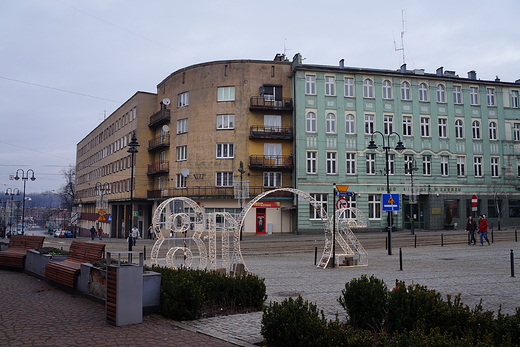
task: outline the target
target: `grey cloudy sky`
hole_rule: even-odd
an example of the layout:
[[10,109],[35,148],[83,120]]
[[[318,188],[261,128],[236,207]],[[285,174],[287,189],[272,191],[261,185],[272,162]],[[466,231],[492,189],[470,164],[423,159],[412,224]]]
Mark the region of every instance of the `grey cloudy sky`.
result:
[[520,10],[520,0],[474,1],[353,1],[347,0],[253,1],[241,0],[219,1],[199,0],[181,1],[155,0],[149,1],[123,0],[0,0],[0,187],[23,188],[22,182],[8,179],[19,169],[33,169],[38,180],[27,183],[27,193],[58,189],[64,182],[60,171],[75,163],[76,144],[102,121],[105,113],[109,115],[137,91],[156,92],[156,85],[175,70],[201,62],[228,59],[251,59],[270,60],[285,49],[288,57],[300,52],[308,64],[336,65],[343,57],[346,66],[388,69],[398,69],[402,62],[402,51],[395,51],[394,42],[401,47],[402,9],[406,15],[405,52],[408,68],[423,68],[432,73],[441,65],[465,78],[469,70],[476,70],[478,79],[494,80],[497,75],[504,81],[512,82],[520,78],[520,40],[517,27]]

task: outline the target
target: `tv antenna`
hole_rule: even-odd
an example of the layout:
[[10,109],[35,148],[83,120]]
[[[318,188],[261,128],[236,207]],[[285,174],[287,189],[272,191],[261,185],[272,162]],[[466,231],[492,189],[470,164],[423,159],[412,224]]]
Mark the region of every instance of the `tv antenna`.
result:
[[103,116],[103,120],[102,118],[103,121],[106,120],[106,112],[108,111],[104,110],[103,111],[103,112],[98,115]]
[[398,48],[397,47],[394,39],[394,43],[395,51],[402,51],[402,64],[405,64],[405,54],[404,39],[404,35],[406,31],[406,20],[405,16],[406,14],[405,10],[402,10],[402,30],[400,35],[401,39],[401,46],[402,47]]
[[287,51],[291,50],[293,49],[287,48],[286,47],[286,43],[287,39],[285,37],[284,42],[284,54],[285,58],[287,55]]

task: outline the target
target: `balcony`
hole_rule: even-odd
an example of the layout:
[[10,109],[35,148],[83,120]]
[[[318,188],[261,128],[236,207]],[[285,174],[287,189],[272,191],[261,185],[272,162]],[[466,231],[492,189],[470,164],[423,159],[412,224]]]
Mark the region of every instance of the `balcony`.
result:
[[170,135],[168,134],[164,134],[166,135],[161,135],[150,140],[148,140],[148,151],[150,151],[161,148],[168,147],[170,146]]
[[[228,199],[234,199],[235,197],[233,187],[189,187],[185,188],[171,188],[159,190],[147,190],[147,199],[164,199],[174,197],[187,197],[199,199],[219,198]],[[284,191],[280,191],[264,197],[267,199],[271,198],[282,199],[291,199],[294,195],[290,192]],[[262,193],[277,188],[259,187],[249,187],[249,197],[252,198]]]
[[148,166],[147,175],[152,175],[162,173],[168,173],[169,171],[169,163],[168,159],[163,161],[158,161],[153,163],[149,163]]
[[162,109],[155,113],[150,117],[149,127],[153,127],[161,125],[170,121],[171,117],[170,113],[170,109]]
[[257,110],[271,110],[291,112],[293,110],[292,99],[290,98],[282,98],[282,100],[274,100],[273,95],[267,95],[260,96],[255,96],[251,97],[250,102],[250,111]]
[[250,126],[250,132],[249,139],[271,139],[292,140],[293,138],[292,127],[287,127],[265,126]]
[[253,155],[249,157],[249,168],[252,169],[293,169],[293,158],[292,156],[260,155]]

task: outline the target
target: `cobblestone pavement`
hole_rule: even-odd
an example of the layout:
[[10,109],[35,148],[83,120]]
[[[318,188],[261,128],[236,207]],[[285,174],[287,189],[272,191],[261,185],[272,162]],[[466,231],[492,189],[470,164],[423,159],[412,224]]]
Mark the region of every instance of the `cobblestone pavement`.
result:
[[[322,236],[287,235],[245,236],[241,247],[246,265],[251,272],[265,279],[268,297],[267,303],[301,295],[304,299],[317,304],[328,317],[344,319],[344,310],[337,302],[345,283],[364,274],[373,275],[384,280],[388,287],[393,287],[397,279],[413,284],[424,285],[443,294],[455,295],[461,292],[463,303],[473,307],[482,300],[483,307],[496,313],[502,304],[502,312],[512,314],[520,304],[519,277],[512,277],[510,263],[511,249],[517,264],[520,257],[520,243],[515,242],[513,230],[495,233],[495,243],[483,246],[467,246],[465,232],[417,232],[420,246],[414,247],[415,237],[405,233],[396,233],[393,239],[393,255],[389,255],[385,248],[385,233],[361,233],[357,235],[368,252],[369,266],[328,269],[319,269],[314,266],[315,250],[321,255],[323,244]],[[34,278],[18,273],[0,271],[0,290],[3,309],[0,313],[0,345],[7,341],[9,346],[28,345],[121,345],[218,346],[242,345],[249,346],[262,340],[260,332],[262,312],[202,319],[188,322],[173,322],[156,315],[145,316],[143,324],[115,327],[105,323],[103,305],[60,291]],[[124,250],[128,247],[124,240],[103,240],[109,251]],[[70,240],[47,238],[45,244],[67,248]],[[146,247],[148,255],[153,243],[151,240],[139,240],[134,250],[142,250]],[[400,249],[402,253],[402,271],[400,264]]]

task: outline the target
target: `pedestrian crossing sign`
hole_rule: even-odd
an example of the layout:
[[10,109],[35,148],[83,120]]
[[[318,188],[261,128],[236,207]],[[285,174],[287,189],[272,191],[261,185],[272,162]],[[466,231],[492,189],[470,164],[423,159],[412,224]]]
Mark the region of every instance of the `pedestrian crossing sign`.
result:
[[383,211],[399,211],[400,209],[400,194],[382,194],[382,201]]

